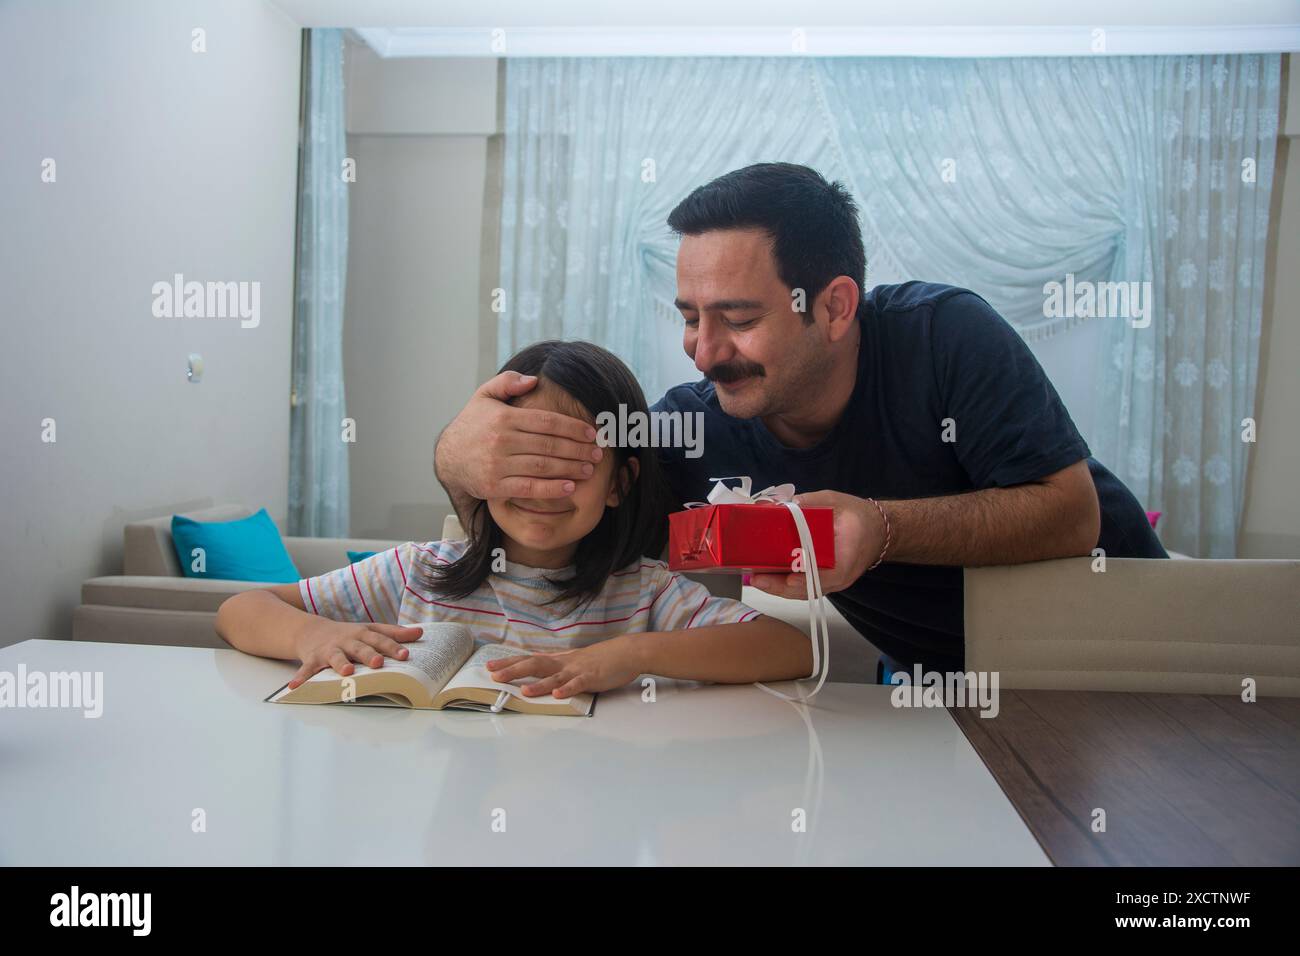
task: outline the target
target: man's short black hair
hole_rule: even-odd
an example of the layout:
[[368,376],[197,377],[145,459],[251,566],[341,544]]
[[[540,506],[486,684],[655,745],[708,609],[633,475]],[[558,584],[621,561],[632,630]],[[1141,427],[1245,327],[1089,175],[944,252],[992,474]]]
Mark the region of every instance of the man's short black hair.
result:
[[[788,163],[760,163],[729,172],[694,190],[668,216],[668,226],[679,235],[693,236],[721,229],[761,228],[770,236],[778,275],[790,289],[804,289],[808,305],[836,276],[847,275],[859,285],[859,317],[864,313],[866,259],[855,200],[839,182],[831,183],[810,167]],[[805,325],[813,320],[805,311]]]

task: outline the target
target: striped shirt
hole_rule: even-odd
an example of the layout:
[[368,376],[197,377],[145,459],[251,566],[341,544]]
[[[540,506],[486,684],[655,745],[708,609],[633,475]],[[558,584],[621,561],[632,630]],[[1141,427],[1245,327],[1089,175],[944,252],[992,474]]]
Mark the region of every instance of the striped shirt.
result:
[[545,578],[565,579],[574,568],[539,569],[506,561],[504,572],[492,573],[471,596],[448,601],[420,586],[419,563],[448,564],[465,552],[466,540],[409,542],[346,567],[299,581],[299,590],[307,611],[342,622],[398,624],[404,626],[451,621],[468,625],[478,642],[507,644],[531,652],[554,652],[587,646],[626,633],[656,632],[751,621],[760,613],[736,600],[713,596],[704,586],[669,570],[665,562],[645,559],[611,574],[601,593],[575,612],[572,600],[548,607],[542,603],[561,589]]

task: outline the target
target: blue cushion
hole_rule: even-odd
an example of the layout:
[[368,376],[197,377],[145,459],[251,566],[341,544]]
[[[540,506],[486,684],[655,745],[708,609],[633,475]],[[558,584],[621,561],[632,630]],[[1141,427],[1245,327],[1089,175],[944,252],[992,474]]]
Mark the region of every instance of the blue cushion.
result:
[[359,551],[347,550],[347,554],[350,564],[354,564],[358,562],[366,559],[378,553],[375,551]]
[[[188,577],[279,583],[293,583],[300,580],[300,575],[284,545],[277,528],[264,507],[258,513],[247,518],[222,522],[199,522],[176,514],[172,520],[172,539],[183,574]],[[203,548],[205,565],[202,573],[194,570],[194,548]]]

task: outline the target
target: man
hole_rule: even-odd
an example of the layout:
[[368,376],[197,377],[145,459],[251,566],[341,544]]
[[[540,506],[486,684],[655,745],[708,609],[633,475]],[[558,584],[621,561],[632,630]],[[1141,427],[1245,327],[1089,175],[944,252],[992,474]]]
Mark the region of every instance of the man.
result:
[[[1108,557],[1167,557],[1134,496],[1091,455],[1038,361],[1010,325],[973,291],[918,281],[875,288],[863,298],[865,255],[854,202],[847,192],[806,167],[775,162],[735,170],[697,189],[671,212],[668,223],[682,238],[677,260],[677,305],[685,320],[684,347],[705,379],[671,388],[652,410],[704,414],[703,456],[689,459],[682,448],[661,451],[676,501],[702,500],[713,476],[751,475],[756,489],[787,482],[795,484],[801,505],[835,509],[836,568],[821,577],[832,605],[896,667],[951,671],[963,667],[962,567],[1086,555],[1100,547]],[[435,469],[460,515],[475,497],[563,497],[599,455],[585,422],[504,406],[502,400],[533,387],[506,373],[485,384],[438,439]],[[776,595],[804,597],[804,575],[756,575],[752,584]]]

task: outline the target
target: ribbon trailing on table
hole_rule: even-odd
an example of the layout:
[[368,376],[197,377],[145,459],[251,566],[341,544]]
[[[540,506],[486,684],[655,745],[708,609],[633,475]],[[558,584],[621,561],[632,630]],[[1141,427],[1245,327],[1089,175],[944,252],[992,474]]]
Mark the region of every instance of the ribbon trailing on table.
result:
[[[769,503],[782,505],[790,510],[798,531],[808,597],[813,664],[813,673],[805,680],[818,679],[815,687],[809,694],[793,696],[785,694],[760,682],[754,682],[761,689],[785,700],[801,702],[807,701],[820,691],[826,680],[829,668],[829,628],[813,540],[802,510],[794,500],[795,486],[789,483],[768,487],[751,495],[752,481],[751,476],[733,476],[725,478],[710,478],[715,484],[709,493],[705,502],[689,502],[684,505],[687,509],[722,504],[750,504]],[[738,479],[740,488],[729,488],[722,482]]]

